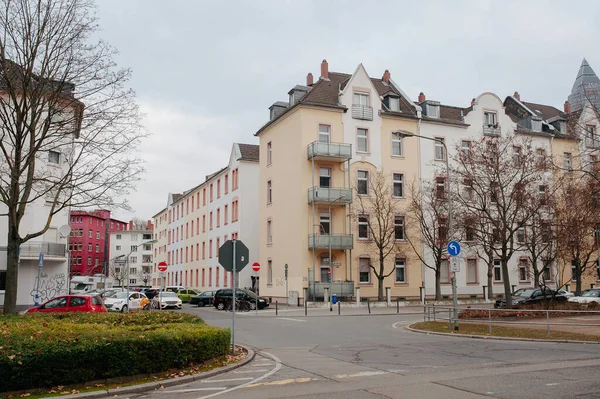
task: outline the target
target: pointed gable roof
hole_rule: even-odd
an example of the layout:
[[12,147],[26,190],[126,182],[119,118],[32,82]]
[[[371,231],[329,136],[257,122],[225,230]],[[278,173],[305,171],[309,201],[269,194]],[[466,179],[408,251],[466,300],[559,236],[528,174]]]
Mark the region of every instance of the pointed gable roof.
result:
[[572,88],[572,95],[579,90],[584,86],[590,84],[600,84],[600,80],[586,59],[584,58],[579,69],[577,76]]
[[585,58],[584,58],[578,71],[577,76],[573,85],[571,93],[568,98],[572,110],[577,110],[582,108],[586,102],[592,102],[596,106],[600,105],[600,80]]

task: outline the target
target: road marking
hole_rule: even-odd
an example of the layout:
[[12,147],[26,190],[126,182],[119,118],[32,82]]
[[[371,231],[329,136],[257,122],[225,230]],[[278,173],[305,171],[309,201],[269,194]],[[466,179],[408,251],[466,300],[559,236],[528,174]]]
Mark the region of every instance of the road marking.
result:
[[263,369],[254,369],[252,370],[242,370],[244,371],[237,370],[233,371],[233,373],[238,374],[250,373],[265,372],[269,370]]
[[292,321],[301,322],[306,322],[306,320],[297,319],[282,317],[279,318],[279,319]]
[[387,372],[385,371],[363,371],[365,372],[360,372],[353,374],[343,374],[335,376],[334,378],[341,379],[359,377],[363,377],[387,374]]
[[166,394],[185,393],[199,391],[219,390],[220,391],[228,389],[225,387],[211,387],[209,388],[194,388],[175,390],[168,390],[170,391],[162,390],[159,392],[162,394]]
[[249,388],[261,386],[272,386],[285,385],[295,383],[300,383],[313,381],[320,380],[316,378],[296,378],[294,379],[290,379],[275,381],[260,383],[253,384],[245,386],[245,388]]
[[274,374],[281,369],[282,365],[281,360],[276,356],[266,352],[261,352],[272,358],[275,362],[275,367],[271,370],[263,375],[253,380],[248,382],[228,389],[198,398],[199,399],[206,399],[217,396],[222,394],[231,392],[238,389],[243,388],[249,385],[254,384]]
[[401,324],[401,323],[405,325],[407,324],[411,324],[413,322],[409,322],[404,321],[400,322],[397,322],[392,325],[393,328],[396,329],[397,329],[399,324]]
[[273,364],[267,363],[262,363],[260,364],[254,364],[254,366],[259,367],[270,366]]
[[211,380],[201,380],[201,383],[205,383],[230,382],[247,380],[251,380],[254,378],[252,377],[242,377],[240,378],[225,379]]
[[547,383],[546,386],[554,386],[559,385],[559,383]]

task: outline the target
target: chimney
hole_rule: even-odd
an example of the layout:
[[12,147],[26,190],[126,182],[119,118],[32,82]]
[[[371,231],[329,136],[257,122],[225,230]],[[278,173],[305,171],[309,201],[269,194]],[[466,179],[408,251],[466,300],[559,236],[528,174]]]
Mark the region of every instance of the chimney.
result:
[[146,230],[153,230],[153,225],[151,220],[149,220],[148,219],[147,224]]
[[422,103],[426,101],[426,97],[423,92],[420,92],[418,98],[418,103]]
[[567,99],[567,101],[565,101],[564,106],[564,113],[568,113],[567,114],[571,112],[571,108],[570,104]]
[[522,100],[520,98],[520,93],[519,95],[518,91],[515,91],[513,97],[515,97],[518,101]]
[[381,80],[387,84],[389,84],[389,82],[391,75],[389,71],[389,70],[386,69]]
[[322,62],[321,65],[321,78],[325,79],[329,79],[328,74],[328,64],[325,58]]
[[133,221],[130,221],[129,224],[129,229],[130,231],[133,230]]
[[476,100],[474,97],[471,102],[471,106],[474,106],[476,104]]
[[309,72],[306,78],[306,85],[308,86],[312,86],[314,82],[314,81],[312,73]]

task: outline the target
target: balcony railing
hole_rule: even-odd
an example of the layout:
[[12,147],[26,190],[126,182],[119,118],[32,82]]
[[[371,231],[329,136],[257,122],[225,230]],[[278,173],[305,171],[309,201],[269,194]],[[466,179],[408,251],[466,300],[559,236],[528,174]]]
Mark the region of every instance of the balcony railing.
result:
[[483,133],[484,135],[493,136],[499,136],[501,132],[501,130],[500,126],[497,122],[496,124],[484,124],[483,127]]
[[367,120],[373,120],[373,111],[372,107],[363,105],[359,105],[356,104],[352,105],[352,118],[356,119]]
[[352,158],[352,148],[351,144],[341,143],[325,143],[316,141],[308,144],[308,159],[323,157],[326,158],[336,158],[342,160],[346,160]]
[[352,188],[331,188],[317,187],[313,187],[308,190],[308,203],[333,203],[340,204],[344,205],[352,202]]
[[585,139],[586,147],[596,149],[600,149],[600,137],[598,138],[589,138],[589,137]]
[[61,243],[39,242],[27,242],[20,245],[20,258],[38,258],[40,253],[44,254],[45,259],[50,258],[66,258],[66,245]]
[[334,234],[330,235],[322,235],[309,235],[309,240],[308,245],[309,249],[327,249],[329,248],[339,250],[353,249],[353,235]]

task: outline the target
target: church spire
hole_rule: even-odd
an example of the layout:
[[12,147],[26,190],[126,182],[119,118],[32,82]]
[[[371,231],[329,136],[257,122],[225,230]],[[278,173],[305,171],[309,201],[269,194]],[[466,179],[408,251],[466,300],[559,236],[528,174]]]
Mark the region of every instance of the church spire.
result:
[[584,57],[579,69],[568,100],[571,105],[572,110],[581,109],[586,101],[590,101],[595,103],[600,101],[600,80],[585,58]]

